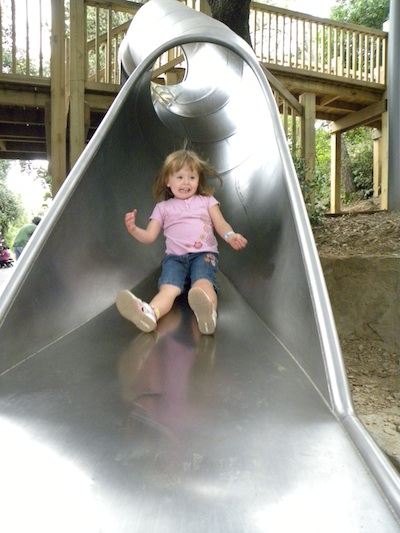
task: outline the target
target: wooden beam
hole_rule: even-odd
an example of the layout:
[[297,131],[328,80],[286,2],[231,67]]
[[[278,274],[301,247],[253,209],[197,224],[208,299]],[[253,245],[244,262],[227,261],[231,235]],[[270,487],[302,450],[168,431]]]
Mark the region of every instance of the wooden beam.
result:
[[15,152],[5,151],[7,152],[1,152],[1,159],[8,160],[45,160],[46,158],[46,153],[42,152],[21,151]]
[[89,5],[103,7],[104,9],[108,9],[110,7],[117,11],[119,7],[122,10],[126,9],[129,12],[136,11],[142,7],[143,3],[139,2],[135,2],[128,0],[88,0],[82,3],[86,3]]
[[389,200],[388,196],[389,190],[389,158],[388,127],[388,113],[384,112],[382,115],[382,135],[380,143],[381,175],[381,209],[386,211],[389,207]]
[[53,196],[56,194],[64,181],[66,176],[66,129],[65,102],[65,44],[64,3],[57,0],[51,0],[52,22],[51,51],[51,122],[50,126],[51,132],[51,155],[50,159],[49,172],[52,178],[52,190]]
[[153,70],[151,78],[153,80],[172,69],[177,65],[181,63],[185,60],[185,56],[182,54],[180,55],[157,68]]
[[380,158],[381,140],[382,135],[380,130],[375,129],[372,134],[373,146],[373,197],[378,197],[379,196],[381,181],[381,162]]
[[[112,91],[107,91],[103,93],[103,91],[98,91],[97,93],[92,89],[87,89],[85,93],[85,100],[91,109],[91,113],[100,113],[105,114],[111,106],[117,95],[120,88],[118,85],[118,90]],[[91,83],[91,88],[93,85]]]
[[319,99],[319,105],[323,106],[327,106],[339,98],[339,95],[326,95],[328,96],[324,96]]
[[211,9],[209,4],[207,0],[200,0],[199,5],[200,3],[199,8],[200,12],[204,13],[207,15],[211,16]]
[[42,93],[27,92],[23,92],[12,90],[8,90],[0,89],[0,106],[21,106],[34,107],[44,107],[45,103],[50,100],[50,86],[49,89],[48,94]]
[[303,106],[299,102],[281,82],[267,69],[263,63],[259,63],[266,77],[272,88],[282,95],[296,111],[299,116],[303,115]]
[[341,207],[340,203],[341,181],[341,133],[335,133],[331,135],[331,191],[330,211],[332,214],[336,214],[340,213]]
[[385,98],[379,102],[357,112],[351,113],[344,117],[329,125],[329,130],[331,134],[341,132],[347,131],[353,128],[362,126],[372,122],[381,117],[387,108],[387,102]]
[[71,34],[70,43],[70,72],[69,76],[70,84],[70,114],[69,118],[70,126],[70,144],[69,165],[71,169],[81,154],[85,147],[85,63],[86,59],[85,46],[85,4],[80,0],[70,0],[70,30]]
[[[301,154],[306,163],[306,178],[309,182],[313,182],[315,178],[315,162],[316,158],[315,141],[315,131],[316,109],[315,103],[316,101],[315,94],[309,93],[304,93],[300,98],[300,102],[303,107],[303,115],[301,119],[301,136],[300,140],[301,150]],[[314,205],[314,195],[312,192],[309,198],[311,205]]]
[[292,81],[296,77],[296,84],[304,82],[319,83],[328,85],[348,87],[363,91],[365,90],[383,92],[386,90],[386,85],[367,81],[342,77],[337,76],[337,83],[334,76],[320,72],[275,64],[263,62],[263,65],[279,79],[283,76],[288,76]]
[[19,90],[25,90],[22,88],[26,87],[28,91],[30,87],[32,91],[33,90],[40,91],[44,89],[50,88],[50,78],[46,78],[37,76],[26,76],[19,74],[8,74],[0,73],[0,85],[4,87],[9,87],[13,85]]
[[330,95],[336,96],[338,95],[344,99],[352,99],[355,101],[369,102],[374,103],[380,101],[383,97],[385,90],[385,86],[380,86],[371,88],[366,85],[343,83],[343,79],[336,83],[334,79],[319,80],[310,76],[308,77],[306,72],[301,76],[298,71],[292,75],[283,70],[278,71],[271,66],[271,73],[287,88],[295,87],[297,92],[309,92],[317,94]]
[[356,112],[362,109],[364,109],[363,108],[362,104],[342,101],[343,100],[336,99],[336,100],[332,102],[328,105],[324,104],[321,104],[321,102],[317,103],[319,107],[323,105],[327,108],[331,110],[337,110],[340,112]]

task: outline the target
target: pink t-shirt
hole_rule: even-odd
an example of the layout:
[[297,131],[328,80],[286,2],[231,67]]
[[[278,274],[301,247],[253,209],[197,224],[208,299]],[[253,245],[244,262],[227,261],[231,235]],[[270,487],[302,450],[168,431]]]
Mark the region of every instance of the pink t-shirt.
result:
[[209,209],[220,203],[212,196],[195,195],[186,200],[172,198],[168,200],[157,203],[149,219],[157,220],[163,229],[166,242],[166,254],[181,255],[188,253],[199,252],[204,251],[218,253],[218,244],[214,234],[212,222],[209,213]]

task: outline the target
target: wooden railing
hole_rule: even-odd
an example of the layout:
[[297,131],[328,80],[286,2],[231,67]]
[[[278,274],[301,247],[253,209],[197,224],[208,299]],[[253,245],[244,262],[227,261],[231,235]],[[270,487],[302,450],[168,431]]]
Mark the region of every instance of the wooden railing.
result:
[[[22,77],[33,77],[50,78],[51,34],[51,0],[12,0],[0,3],[0,24],[2,36],[0,43],[1,74]],[[118,84],[118,48],[129,26],[131,20],[143,3],[139,1],[115,0],[111,2],[104,0],[84,0],[86,9],[86,75],[87,81]],[[70,42],[67,35],[66,43]]]
[[[259,60],[267,66],[273,65],[352,80],[356,80],[384,85],[386,81],[386,63],[387,33],[362,27],[314,17],[263,4],[252,2],[250,14],[250,31],[254,49]],[[0,44],[1,74],[28,76],[50,77],[51,0],[11,0],[0,4],[0,22],[2,30],[2,38]],[[88,25],[86,29],[87,52],[86,69],[88,81],[118,83],[118,48],[132,18],[144,2],[123,0],[110,2],[104,0],[85,0]],[[194,9],[201,9],[205,0],[181,0]]]
[[9,2],[0,2],[0,26],[1,30],[0,49],[1,74],[16,75],[28,77],[50,77],[50,55],[51,33],[51,0],[13,0]]
[[119,5],[110,5],[110,3],[105,3],[103,7],[98,1],[90,0],[86,0],[86,18],[87,22],[86,29],[86,52],[87,50],[86,65],[87,81],[118,84],[119,80],[118,49],[124,37],[132,19],[142,4],[139,2],[132,2],[129,6],[127,1]]
[[259,60],[267,65],[275,65],[349,79],[382,84],[386,83],[386,66],[387,32],[336,22],[257,3],[251,2],[250,29],[254,49]]

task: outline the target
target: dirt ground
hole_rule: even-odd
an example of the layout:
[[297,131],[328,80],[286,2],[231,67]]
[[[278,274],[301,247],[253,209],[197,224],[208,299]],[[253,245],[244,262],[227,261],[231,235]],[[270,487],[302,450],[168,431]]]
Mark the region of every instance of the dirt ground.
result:
[[[379,340],[361,340],[352,334],[340,340],[355,408],[360,418],[377,443],[386,453],[396,467],[400,469],[400,355],[398,350],[389,347]],[[371,200],[351,206],[352,212],[337,216],[327,216],[319,227],[314,229],[314,236],[320,256],[329,255],[343,256],[370,255],[385,257],[398,257],[400,262],[400,211],[393,212],[369,212],[376,209],[376,202]]]

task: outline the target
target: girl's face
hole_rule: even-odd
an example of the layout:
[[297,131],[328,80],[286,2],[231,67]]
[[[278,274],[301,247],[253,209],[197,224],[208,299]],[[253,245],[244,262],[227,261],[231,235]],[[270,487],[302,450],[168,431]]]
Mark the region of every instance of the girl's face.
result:
[[199,184],[199,175],[197,171],[193,169],[191,169],[188,165],[184,165],[180,170],[175,172],[170,175],[168,179],[166,184],[170,189],[174,197],[178,199],[187,199],[191,197],[196,194]]

